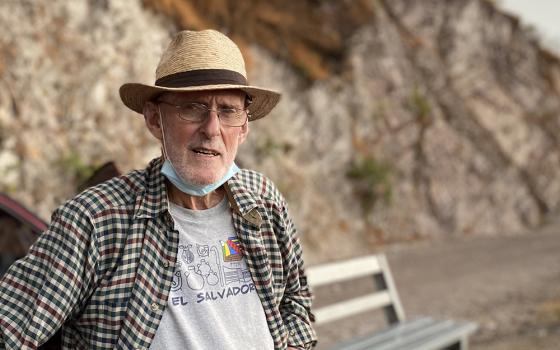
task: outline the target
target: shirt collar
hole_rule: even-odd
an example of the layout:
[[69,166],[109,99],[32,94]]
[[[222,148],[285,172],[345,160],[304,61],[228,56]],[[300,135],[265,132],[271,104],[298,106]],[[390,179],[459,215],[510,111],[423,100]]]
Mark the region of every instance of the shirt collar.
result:
[[167,192],[164,175],[160,172],[163,162],[163,158],[159,157],[151,161],[145,171],[145,179],[144,190],[139,193],[136,198],[135,213],[135,218],[150,218],[159,216],[163,212],[168,210]]
[[233,210],[239,214],[243,216],[247,215],[250,212],[257,206],[254,196],[251,192],[247,190],[241,179],[241,172],[239,172],[225,183],[224,186],[228,199]]

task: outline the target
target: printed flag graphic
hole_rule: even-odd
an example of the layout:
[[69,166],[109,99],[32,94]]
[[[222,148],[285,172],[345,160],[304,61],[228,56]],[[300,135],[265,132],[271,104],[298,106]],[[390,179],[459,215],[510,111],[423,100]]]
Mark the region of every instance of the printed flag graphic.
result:
[[222,247],[224,259],[224,261],[228,262],[237,261],[241,260],[242,257],[239,244],[239,241],[237,237],[229,237],[227,241],[222,243]]

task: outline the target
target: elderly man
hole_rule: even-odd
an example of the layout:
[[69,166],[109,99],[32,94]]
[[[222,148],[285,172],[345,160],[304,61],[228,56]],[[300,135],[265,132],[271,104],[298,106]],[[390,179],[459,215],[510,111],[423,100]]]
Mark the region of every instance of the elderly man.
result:
[[143,115],[150,133],[161,142],[164,157],[153,160],[145,170],[133,172],[84,191],[55,211],[49,227],[24,258],[12,265],[0,283],[0,347],[11,349],[36,348],[61,328],[64,349],[290,349],[310,348],[315,342],[310,310],[311,296],[304,272],[301,247],[283,198],[270,181],[257,172],[239,169],[234,162],[238,148],[248,135],[250,121],[264,117],[278,102],[280,95],[276,92],[248,85],[242,56],[237,46],[225,36],[215,31],[180,31],[165,51],[157,68],[155,85],[124,84],[119,92],[125,105]]

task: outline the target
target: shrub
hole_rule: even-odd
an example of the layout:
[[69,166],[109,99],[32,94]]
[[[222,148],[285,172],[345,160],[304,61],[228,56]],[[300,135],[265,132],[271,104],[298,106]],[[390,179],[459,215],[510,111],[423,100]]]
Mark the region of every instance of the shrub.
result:
[[82,183],[91,176],[97,167],[95,164],[88,164],[82,159],[78,153],[74,152],[70,152],[70,153],[60,160],[60,165],[64,171],[70,173],[74,179],[77,184]]
[[376,204],[382,201],[386,203],[390,203],[392,198],[391,177],[391,168],[388,164],[381,162],[370,156],[354,161],[346,174],[349,179],[353,182],[354,191],[360,200],[362,208],[366,213],[375,208]]

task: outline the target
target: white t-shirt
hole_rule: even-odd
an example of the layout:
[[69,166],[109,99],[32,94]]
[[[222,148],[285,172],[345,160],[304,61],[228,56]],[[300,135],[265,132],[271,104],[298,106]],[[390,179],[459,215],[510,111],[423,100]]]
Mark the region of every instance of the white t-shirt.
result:
[[190,210],[170,203],[170,212],[179,233],[179,248],[176,268],[167,306],[150,349],[155,350],[163,349],[167,350],[252,349],[265,350],[274,348],[273,341],[267,325],[264,310],[256,291],[244,258],[239,250],[238,242],[232,222],[231,212],[226,198],[216,206],[206,210]]

